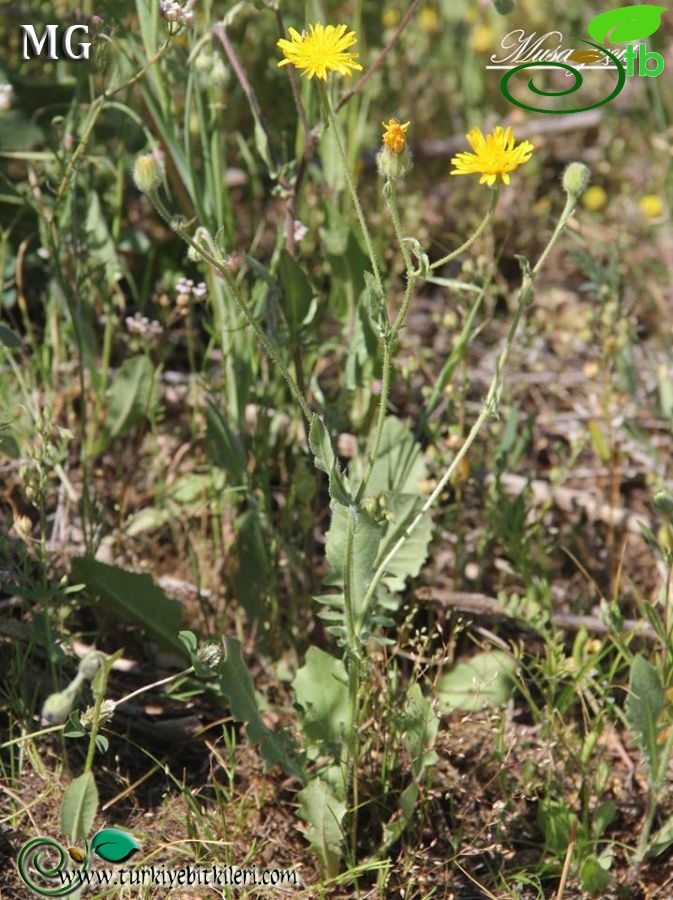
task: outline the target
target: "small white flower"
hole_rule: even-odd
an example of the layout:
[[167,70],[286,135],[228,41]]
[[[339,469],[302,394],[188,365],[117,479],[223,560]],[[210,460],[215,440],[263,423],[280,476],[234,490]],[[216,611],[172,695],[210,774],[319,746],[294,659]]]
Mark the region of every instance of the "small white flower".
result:
[[294,240],[299,243],[305,237],[308,232],[308,229],[300,220],[296,219],[294,221]]

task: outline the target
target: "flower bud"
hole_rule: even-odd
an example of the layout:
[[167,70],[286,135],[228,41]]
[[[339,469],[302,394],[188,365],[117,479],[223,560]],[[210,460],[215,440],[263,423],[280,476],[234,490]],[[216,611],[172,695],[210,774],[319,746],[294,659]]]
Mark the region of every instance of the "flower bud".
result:
[[379,152],[376,159],[378,172],[383,177],[389,180],[394,180],[403,176],[408,172],[411,167],[411,155],[407,149],[398,154],[394,152],[386,145]]
[[196,653],[196,660],[200,666],[209,671],[215,673],[217,669],[224,659],[223,647],[213,642],[202,645]]
[[[110,721],[114,715],[116,707],[116,702],[108,699],[102,702],[100,707],[98,720],[100,725]],[[80,720],[82,725],[85,729],[90,730],[93,724],[95,713],[95,707],[88,707],[82,714]]]
[[64,691],[52,694],[47,697],[43,705],[41,713],[41,720],[43,725],[47,726],[64,724],[67,720],[73,708],[75,698],[74,694],[66,689]]
[[578,162],[571,162],[565,170],[562,180],[562,184],[564,191],[572,197],[578,198],[586,191],[590,178],[590,170],[585,164]]
[[160,156],[150,153],[139,156],[136,160],[133,173],[133,179],[138,189],[142,192],[148,194],[152,192],[158,188],[162,180],[164,173],[164,166]]
[[85,678],[90,681],[96,676],[105,658],[105,654],[99,651],[90,651],[79,661],[78,672]]
[[509,13],[513,10],[515,5],[513,0],[494,0],[494,4],[496,11],[502,15],[505,15]]

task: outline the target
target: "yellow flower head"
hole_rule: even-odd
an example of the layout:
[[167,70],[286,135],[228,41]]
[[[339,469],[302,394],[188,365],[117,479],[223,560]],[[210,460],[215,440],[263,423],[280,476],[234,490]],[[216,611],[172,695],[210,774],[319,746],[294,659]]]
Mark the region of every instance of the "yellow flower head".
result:
[[428,35],[439,33],[441,27],[439,17],[437,11],[431,7],[426,7],[420,11],[418,19],[418,24],[421,31]]
[[664,207],[661,198],[656,194],[646,194],[639,200],[639,208],[641,212],[646,218],[651,219],[659,218],[664,213]]
[[472,129],[466,136],[475,153],[463,152],[453,157],[451,162],[455,167],[450,174],[481,174],[480,182],[493,186],[499,175],[505,184],[509,184],[509,173],[528,161],[534,149],[533,145],[526,139],[516,146],[511,127],[504,128],[497,126],[492,133],[485,137],[479,128]]
[[392,118],[387,122],[382,123],[385,130],[383,136],[383,141],[385,145],[390,151],[396,155],[400,154],[405,150],[406,144],[405,135],[410,125],[410,122],[402,124],[396,118]]
[[588,188],[583,197],[582,202],[584,207],[588,210],[594,212],[599,211],[608,203],[608,195],[604,188],[597,185],[595,185]]
[[357,41],[357,37],[353,31],[347,32],[347,25],[325,26],[319,23],[308,26],[308,32],[299,33],[293,28],[288,29],[292,40],[280,39],[276,42],[286,58],[277,64],[281,66],[292,64],[308,78],[316,77],[326,81],[328,71],[335,71],[342,75],[351,76],[351,69],[361,71],[363,67],[357,62],[358,54],[347,50]]

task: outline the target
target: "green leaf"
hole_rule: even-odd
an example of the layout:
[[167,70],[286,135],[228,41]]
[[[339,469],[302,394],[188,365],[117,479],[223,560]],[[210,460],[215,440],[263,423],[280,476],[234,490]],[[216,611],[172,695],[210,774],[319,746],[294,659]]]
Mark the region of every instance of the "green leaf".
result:
[[329,480],[329,489],[330,497],[339,504],[348,505],[351,500],[346,484],[340,471],[338,465],[327,429],[323,421],[317,414],[313,414],[309,430],[309,446],[314,458],[315,465],[320,470],[328,474]]
[[332,569],[325,581],[327,585],[343,588],[347,558],[348,529],[352,527],[352,555],[350,576],[352,597],[351,602],[356,619],[360,620],[364,610],[364,599],[371,582],[375,570],[374,565],[377,557],[383,530],[382,525],[376,523],[365,509],[360,510],[332,502],[332,517],[326,541],[326,555]]
[[[385,420],[380,444],[371,477],[367,487],[367,495],[375,495],[388,491],[418,495],[419,483],[427,477],[427,469],[420,446],[405,423],[394,417],[389,417]],[[359,461],[352,466],[349,472],[353,482],[363,464]]]
[[613,800],[608,800],[601,803],[594,811],[591,818],[591,834],[596,839],[600,839],[609,826],[614,820],[617,813],[617,807]]
[[[381,581],[393,594],[402,591],[408,577],[417,577],[427,557],[432,533],[432,520],[429,512],[426,512],[411,534],[398,549],[386,567],[386,573]],[[376,566],[383,560],[412,522],[422,507],[424,501],[417,495],[390,492],[382,495],[386,512],[386,530],[380,545]]]
[[96,833],[91,841],[90,849],[106,862],[123,863],[134,853],[141,849],[140,845],[131,833],[112,828],[106,828]]
[[99,268],[105,276],[105,283],[108,289],[113,288],[121,278],[123,273],[121,264],[117,254],[116,245],[111,236],[98,194],[94,191],[90,191],[88,195],[89,202],[85,224],[85,229],[87,233],[87,245],[88,263],[94,268]]
[[0,152],[27,151],[34,147],[44,140],[44,131],[31,121],[18,109],[3,111],[2,116],[2,126],[0,130]]
[[604,893],[610,886],[612,879],[610,874],[601,864],[598,858],[594,855],[590,855],[583,861],[580,871],[580,876],[583,889],[591,895],[594,896]]
[[334,877],[338,874],[343,852],[343,835],[341,825],[346,812],[346,805],[336,797],[331,787],[320,778],[315,778],[297,795],[299,802],[299,816],[310,825],[307,834],[307,838],[320,857],[327,877]]
[[292,684],[297,704],[302,708],[302,727],[309,746],[309,757],[316,758],[318,754],[327,752],[337,756],[350,728],[350,706],[347,673],[343,662],[320,649],[316,647],[310,647],[307,652],[304,666],[298,670]]
[[659,761],[659,750],[658,739],[660,727],[658,721],[665,707],[665,694],[657,669],[641,655],[637,655],[632,664],[628,697],[626,701],[626,715],[627,721],[648,763],[651,779],[656,782],[658,778]]
[[73,710],[70,714],[63,730],[64,737],[74,739],[80,738],[86,735],[86,731],[82,725],[80,719],[80,710]]
[[318,469],[329,474],[335,465],[336,460],[329,434],[323,420],[316,414],[314,414],[311,421],[309,433],[309,445],[314,457],[315,464]]
[[186,647],[191,659],[197,652],[198,648],[198,641],[196,636],[193,632],[186,630],[178,632],[178,637]]
[[171,520],[172,516],[171,510],[165,507],[159,508],[151,506],[147,506],[131,517],[129,521],[125,524],[124,532],[127,537],[134,537],[144,532],[151,531],[155,531],[162,527]]
[[212,401],[209,401],[205,411],[207,428],[207,439],[210,458],[214,464],[225,470],[228,474],[230,483],[235,486],[247,485],[246,463],[244,450],[238,435],[233,432],[225,418]]
[[75,778],[70,784],[63,795],[60,814],[60,831],[69,837],[70,842],[74,844],[86,838],[93,824],[98,808],[98,793],[93,773],[88,771]]
[[126,360],[119,369],[109,390],[109,400],[104,428],[107,439],[111,440],[129,431],[148,411],[152,403],[154,392],[154,368],[149,358],[143,354]]
[[108,565],[89,557],[79,557],[72,560],[71,574],[76,581],[81,582],[121,619],[140,625],[147,633],[163,647],[175,651],[182,659],[186,657],[184,646],[177,636],[181,628],[181,608],[178,602],[169,598],[153,581],[149,574],[127,572],[117,567]]
[[252,622],[258,622],[263,616],[267,608],[265,601],[271,564],[269,557],[268,545],[257,508],[253,506],[238,517],[235,522],[236,538],[236,566],[232,576],[233,588],[236,596]]
[[7,326],[1,323],[0,324],[0,343],[6,347],[11,348],[20,348],[22,345],[20,338]]
[[650,5],[630,5],[612,9],[600,14],[590,21],[587,27],[588,32],[593,39],[599,43],[612,42],[625,42],[641,40],[655,33],[661,24],[661,14],[666,11],[665,7]]
[[283,248],[280,256],[278,272],[282,288],[281,297],[281,305],[287,321],[291,335],[295,338],[299,335],[303,323],[309,312],[314,293],[307,277],[303,270],[289,253]]
[[[538,824],[545,837],[546,847],[558,856],[562,856],[566,853],[570,840],[573,822],[578,822],[577,816],[567,806],[563,801],[545,797],[540,802],[538,809]],[[580,835],[578,843],[582,840],[582,826],[578,824],[578,831]]]
[[507,704],[514,687],[515,660],[503,650],[494,650],[476,654],[467,662],[460,663],[447,673],[441,676],[437,685],[440,707],[444,713],[454,710],[480,711],[486,708]]
[[670,816],[664,824],[651,838],[646,855],[650,857],[655,857],[659,855],[669,848],[673,843],[673,816]]
[[413,683],[408,690],[402,721],[402,726],[404,730],[403,742],[411,760],[411,771],[418,782],[426,768],[435,764],[439,758],[433,748],[435,744],[439,726],[439,718],[430,700],[424,696],[418,683]]
[[269,768],[279,762],[286,772],[304,781],[304,771],[286,734],[275,732],[268,728],[261,717],[258,707],[252,680],[243,660],[240,642],[225,635],[223,639],[226,651],[226,657],[220,668],[220,688],[229,701],[232,714],[235,720],[247,723],[247,732],[249,740],[254,744],[259,743],[262,757]]

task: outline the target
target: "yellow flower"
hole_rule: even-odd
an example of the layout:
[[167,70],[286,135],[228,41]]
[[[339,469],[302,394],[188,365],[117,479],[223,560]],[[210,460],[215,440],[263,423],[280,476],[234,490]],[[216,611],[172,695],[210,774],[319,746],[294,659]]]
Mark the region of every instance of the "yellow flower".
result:
[[474,51],[478,53],[486,53],[493,49],[495,42],[494,30],[488,25],[482,24],[478,24],[473,28],[471,39],[471,46]]
[[659,218],[663,214],[664,208],[661,198],[655,194],[646,194],[639,200],[639,209],[646,218],[651,219]]
[[588,210],[594,212],[601,210],[606,204],[608,200],[608,195],[604,188],[600,186],[595,185],[588,188],[583,197],[582,202],[584,207]]
[[396,26],[400,19],[400,14],[398,10],[391,8],[385,8],[382,14],[382,24],[384,28],[392,28]]
[[425,7],[419,14],[418,23],[420,30],[424,33],[429,35],[438,33],[440,29],[440,23],[437,11],[431,7]]
[[405,135],[410,125],[410,122],[402,124],[396,118],[392,118],[387,122],[382,123],[385,130],[383,137],[383,141],[387,148],[393,153],[397,155],[401,154],[405,150],[406,144]]
[[485,137],[479,128],[472,129],[466,136],[475,153],[466,152],[460,153],[453,157],[451,162],[456,168],[451,171],[450,175],[469,174],[481,174],[480,182],[493,186],[499,175],[505,184],[509,184],[509,173],[528,161],[534,149],[533,145],[526,139],[516,146],[511,127],[504,128],[497,126],[492,133]]
[[342,75],[351,76],[351,69],[361,71],[362,67],[357,61],[358,53],[346,50],[358,40],[353,31],[347,32],[347,25],[325,26],[319,23],[308,26],[308,32],[299,33],[293,28],[288,29],[292,40],[280,39],[276,42],[285,57],[277,66],[292,64],[308,78],[316,77],[326,81],[328,71],[335,71]]

